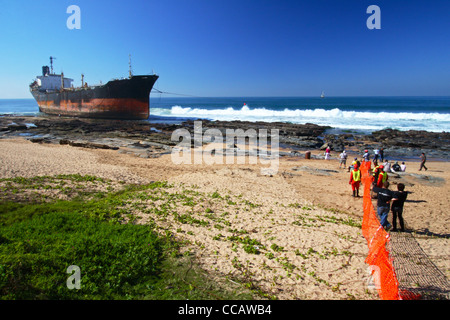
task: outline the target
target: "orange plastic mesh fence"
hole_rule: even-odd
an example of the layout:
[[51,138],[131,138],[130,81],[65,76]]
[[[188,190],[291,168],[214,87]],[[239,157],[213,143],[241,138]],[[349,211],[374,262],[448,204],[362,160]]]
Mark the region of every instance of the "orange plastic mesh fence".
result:
[[389,255],[388,247],[390,239],[388,234],[381,225],[379,221],[371,199],[371,185],[372,181],[371,162],[367,162],[363,161],[360,168],[364,188],[363,205],[364,213],[362,227],[362,232],[368,244],[368,253],[365,262],[370,266],[377,290],[379,295],[382,300],[396,300],[400,299],[397,279],[393,265]]

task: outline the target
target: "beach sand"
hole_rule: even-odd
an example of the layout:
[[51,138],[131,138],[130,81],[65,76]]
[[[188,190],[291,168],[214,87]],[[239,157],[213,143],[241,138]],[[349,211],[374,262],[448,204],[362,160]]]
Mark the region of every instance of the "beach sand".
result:
[[[280,157],[278,171],[272,175],[264,174],[260,169],[270,167],[265,164],[174,164],[169,153],[158,158],[145,159],[113,150],[97,150],[52,144],[39,144],[19,139],[0,139],[0,178],[23,177],[77,173],[83,175],[87,174],[128,183],[148,183],[152,181],[167,181],[173,186],[170,192],[180,192],[187,189],[203,194],[203,202],[196,208],[199,219],[205,217],[204,209],[209,208],[220,227],[182,224],[170,219],[160,220],[148,215],[142,215],[141,224],[153,219],[161,228],[172,231],[178,239],[188,241],[182,250],[191,252],[197,263],[219,281],[239,281],[281,299],[379,299],[377,292],[368,290],[368,265],[364,263],[367,253],[367,243],[361,233],[362,209],[362,187],[360,198],[353,198],[347,169],[340,169],[336,153],[332,153],[333,160],[306,159],[298,157]],[[404,182],[409,193],[404,213],[407,228],[415,231],[414,236],[434,264],[449,278],[450,273],[449,218],[448,210],[449,194],[450,164],[445,162],[428,162],[428,171],[418,171],[419,163],[407,163],[407,171],[400,175],[389,175],[393,190],[397,182]],[[246,238],[256,240],[259,254],[249,253],[243,250],[244,243],[232,240]],[[323,155],[322,151],[315,150],[312,155]],[[220,195],[220,199],[210,197],[215,192]],[[186,209],[180,205],[180,212]]]

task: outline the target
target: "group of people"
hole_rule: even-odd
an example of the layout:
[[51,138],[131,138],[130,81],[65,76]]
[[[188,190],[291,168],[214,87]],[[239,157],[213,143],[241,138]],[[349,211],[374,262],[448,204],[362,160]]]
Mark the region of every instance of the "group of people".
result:
[[[401,165],[400,165],[397,160],[392,166],[388,159],[384,160],[384,158],[380,158],[380,160],[385,162],[382,164],[385,172],[391,172],[395,173],[400,172],[405,172],[406,170],[406,165],[403,161]],[[345,150],[340,154],[339,168],[346,168],[346,164],[348,156]],[[363,160],[367,162],[370,161],[370,157],[366,149],[365,152],[363,156]],[[353,168],[354,164],[359,159],[355,158],[354,157],[354,161],[352,163],[348,168],[348,173]],[[373,163],[376,168],[378,166],[378,162],[377,157],[374,157]]]
[[[397,231],[397,218],[399,219],[400,227],[400,231],[405,231],[405,228],[403,216],[402,217],[403,211],[404,203],[407,197],[407,193],[405,190],[405,185],[402,183],[397,184],[397,191],[391,191],[389,188],[389,182],[385,181],[382,187],[373,186],[372,191],[377,193],[377,213],[381,226],[386,230]],[[391,209],[392,213],[392,226],[388,221],[388,215]]]
[[[399,220],[400,226],[400,231],[405,231],[404,219],[402,215],[404,203],[407,197],[407,193],[405,190],[405,185],[401,183],[397,184],[397,191],[393,191],[389,190],[388,172],[406,171],[406,166],[404,162],[400,166],[397,161],[393,166],[387,160],[382,164],[378,165],[378,160],[385,161],[384,156],[383,149],[380,150],[376,150],[373,162],[374,168],[367,173],[372,175],[372,182],[371,195],[377,199],[377,214],[381,225],[387,230],[397,231],[397,219]],[[359,197],[359,190],[361,182],[361,162],[355,158],[348,170],[350,173],[349,183],[352,187],[353,197]],[[340,157],[340,169],[342,166],[346,167],[347,154],[344,150]],[[366,149],[362,160],[369,163],[370,157]],[[392,226],[388,221],[388,214],[392,210]]]
[[[403,208],[408,194],[403,183],[397,183],[397,191],[391,191],[389,188],[388,173],[406,172],[406,166],[404,161],[400,165],[397,160],[393,165],[385,158],[383,147],[379,149],[374,149],[373,163],[374,167],[368,173],[372,175],[371,198],[377,199],[377,213],[380,223],[386,230],[397,231],[397,218],[399,221],[400,227],[399,231],[405,231],[405,226],[403,216]],[[355,157],[354,160],[348,168],[348,172],[350,172],[350,178],[349,183],[352,189],[353,197],[359,197],[359,190],[361,182],[361,162]],[[345,150],[339,155],[339,168],[347,168],[347,161],[348,155]],[[422,153],[419,171],[429,169],[425,166],[426,160],[425,153]],[[368,150],[364,150],[361,161],[370,162],[370,154]],[[326,148],[325,159],[330,159],[330,148]],[[388,221],[388,214],[392,210],[392,226]]]

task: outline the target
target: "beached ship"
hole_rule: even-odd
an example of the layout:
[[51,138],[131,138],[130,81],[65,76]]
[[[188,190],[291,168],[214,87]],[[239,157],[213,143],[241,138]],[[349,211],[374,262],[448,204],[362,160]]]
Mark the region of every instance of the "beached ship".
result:
[[74,87],[72,83],[73,79],[64,77],[64,73],[58,74],[53,74],[53,57],[50,57],[50,61],[51,69],[47,66],[42,66],[42,75],[36,77],[35,81],[29,85],[31,93],[36,100],[40,111],[47,114],[65,116],[93,118],[120,119],[148,119],[149,115],[149,95],[158,77],[157,75],[132,75],[130,62],[130,68],[129,77],[124,79],[115,79],[103,84],[91,86],[84,82],[84,77],[82,74],[81,87]]

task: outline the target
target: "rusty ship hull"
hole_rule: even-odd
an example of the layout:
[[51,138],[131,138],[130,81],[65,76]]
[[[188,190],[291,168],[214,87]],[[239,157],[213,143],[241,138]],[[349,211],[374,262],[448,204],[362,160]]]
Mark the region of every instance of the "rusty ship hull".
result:
[[112,80],[103,85],[93,86],[86,86],[78,88],[60,88],[57,90],[49,90],[40,88],[37,86],[30,86],[31,93],[37,102],[40,112],[52,115],[91,118],[114,119],[124,119],[131,120],[148,119],[149,115],[149,95],[158,77],[157,75],[137,75],[126,79]]

